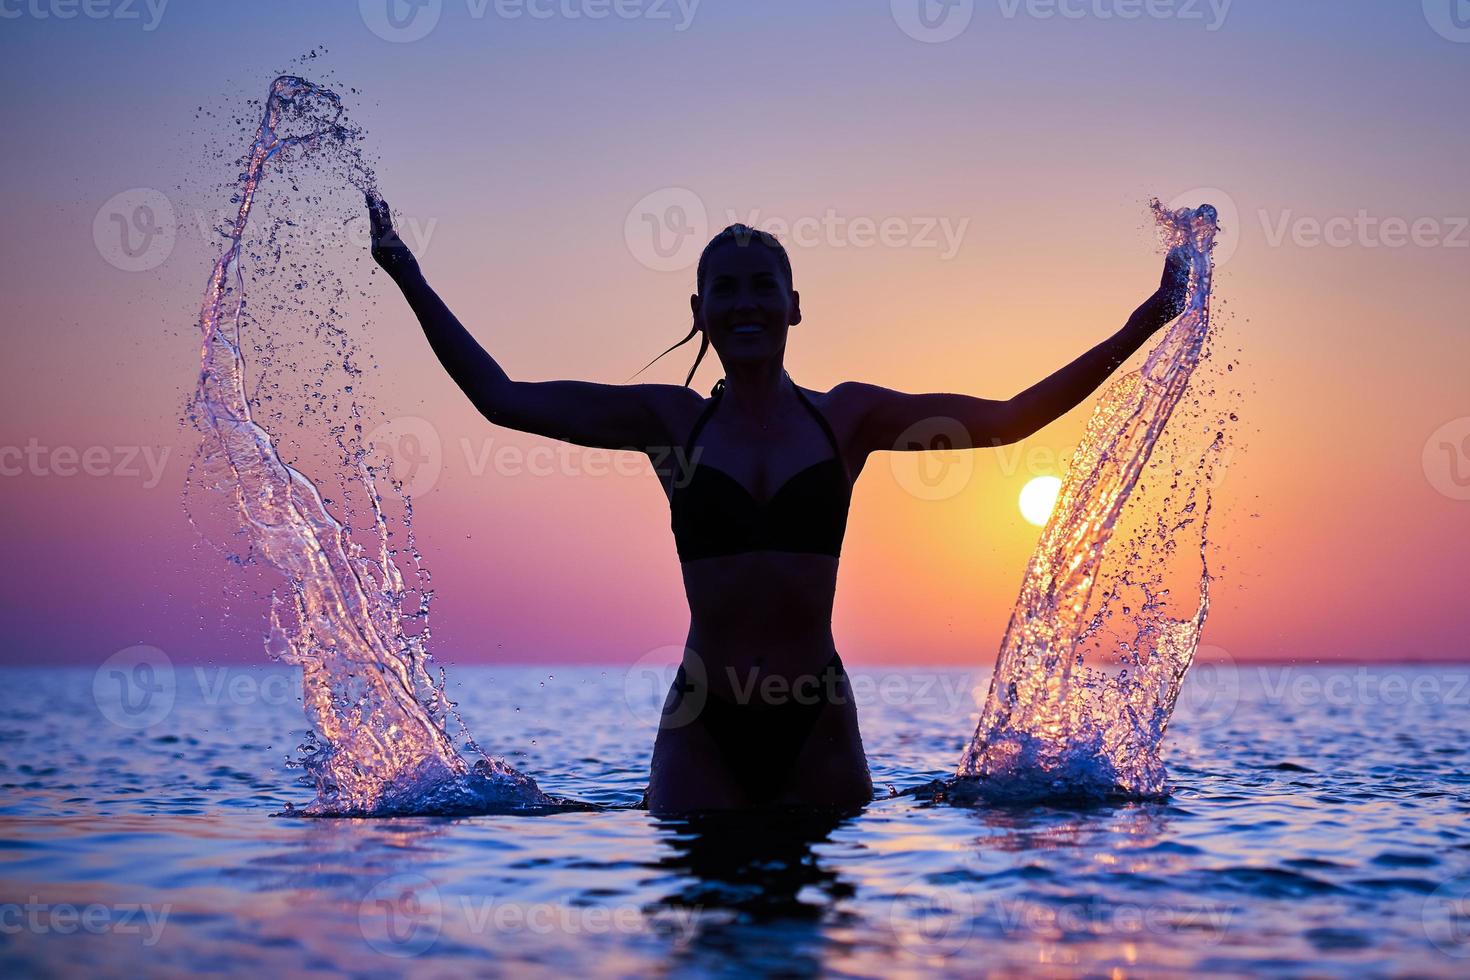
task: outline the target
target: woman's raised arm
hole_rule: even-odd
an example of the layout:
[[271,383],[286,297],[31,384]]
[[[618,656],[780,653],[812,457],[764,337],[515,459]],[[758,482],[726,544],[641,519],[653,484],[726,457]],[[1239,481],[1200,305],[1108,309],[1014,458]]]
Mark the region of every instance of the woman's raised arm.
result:
[[934,448],[921,442],[908,443],[903,434],[929,420],[952,419],[968,433],[971,448],[1000,446],[1024,439],[1070,411],[1092,393],[1157,331],[1177,317],[1184,308],[1188,274],[1187,256],[1177,249],[1168,256],[1159,289],[1138,308],[1118,332],[1040,382],[1008,400],[989,400],[956,393],[909,394],[871,385],[851,383],[840,386],[844,400],[851,399],[859,437],[866,452],[918,450]]
[[416,259],[393,227],[388,206],[382,199],[368,198],[373,258],[397,284],[420,323],[432,349],[449,375],[487,419],[498,425],[572,443],[600,448],[654,451],[671,445],[674,421],[701,401],[698,395],[686,387],[671,385],[612,385],[575,381],[521,382],[512,380],[425,281]]

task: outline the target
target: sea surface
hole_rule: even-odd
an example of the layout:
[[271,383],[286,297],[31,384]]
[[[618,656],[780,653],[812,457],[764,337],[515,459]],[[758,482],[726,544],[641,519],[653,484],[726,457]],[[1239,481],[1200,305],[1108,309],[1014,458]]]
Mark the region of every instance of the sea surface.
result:
[[535,778],[543,790],[603,808],[541,815],[327,820],[275,816],[314,797],[289,761],[306,732],[299,672],[282,666],[255,669],[167,663],[150,674],[150,697],[129,700],[106,670],[0,670],[0,968],[6,976],[336,975],[827,976],[1171,976],[1187,974],[1306,976],[1470,976],[1470,774],[1466,774],[1470,666],[1195,666],[1164,743],[1173,794],[1167,802],[1089,806],[959,807],[904,793],[952,773],[977,723],[986,671],[853,668],[861,725],[879,799],[859,813],[659,819],[639,809],[654,737],[659,685],[615,667],[452,668],[448,688],[485,749]]

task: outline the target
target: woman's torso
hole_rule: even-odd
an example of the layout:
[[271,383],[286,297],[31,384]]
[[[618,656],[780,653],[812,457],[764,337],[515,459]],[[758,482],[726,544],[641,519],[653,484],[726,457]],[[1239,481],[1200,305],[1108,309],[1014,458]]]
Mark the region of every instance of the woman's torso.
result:
[[702,661],[715,696],[730,696],[732,687],[746,688],[773,675],[788,681],[820,671],[836,652],[830,626],[840,550],[854,480],[863,463],[849,458],[851,424],[825,395],[795,391],[799,402],[765,431],[742,430],[715,394],[674,427],[684,453],[664,475],[691,617],[687,647]]

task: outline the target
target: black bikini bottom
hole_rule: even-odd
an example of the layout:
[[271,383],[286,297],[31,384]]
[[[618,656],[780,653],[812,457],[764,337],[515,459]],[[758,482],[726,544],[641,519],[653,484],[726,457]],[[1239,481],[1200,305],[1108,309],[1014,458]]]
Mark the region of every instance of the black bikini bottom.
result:
[[[769,803],[787,787],[799,755],[827,706],[849,704],[852,697],[849,681],[839,655],[835,653],[818,675],[803,675],[777,690],[754,685],[745,704],[711,695],[706,687],[702,698],[685,699],[697,694],[697,688],[687,682],[682,664],[673,683],[680,696],[663,717],[666,725],[693,724],[702,726],[716,744],[719,753],[737,783],[753,803]],[[738,692],[742,689],[732,682],[732,688]]]

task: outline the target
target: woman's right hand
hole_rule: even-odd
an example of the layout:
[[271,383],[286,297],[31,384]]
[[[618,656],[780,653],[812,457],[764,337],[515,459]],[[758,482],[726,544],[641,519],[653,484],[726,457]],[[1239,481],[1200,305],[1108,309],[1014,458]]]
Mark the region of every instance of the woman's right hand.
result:
[[404,277],[418,274],[419,268],[417,260],[393,227],[391,213],[385,200],[368,195],[366,199],[369,213],[371,234],[371,253],[374,259],[396,282]]
[[1163,310],[1163,322],[1170,322],[1181,314],[1187,304],[1190,267],[1188,250],[1182,246],[1177,246],[1168,253],[1159,288],[1155,295]]

